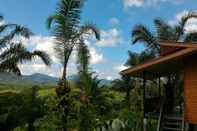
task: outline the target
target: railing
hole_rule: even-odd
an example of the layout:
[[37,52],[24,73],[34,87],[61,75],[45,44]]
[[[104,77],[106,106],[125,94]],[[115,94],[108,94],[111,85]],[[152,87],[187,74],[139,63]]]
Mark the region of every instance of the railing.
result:
[[162,101],[159,115],[158,123],[157,127],[157,131],[161,131],[162,123],[163,118],[164,110],[165,99],[163,97]]

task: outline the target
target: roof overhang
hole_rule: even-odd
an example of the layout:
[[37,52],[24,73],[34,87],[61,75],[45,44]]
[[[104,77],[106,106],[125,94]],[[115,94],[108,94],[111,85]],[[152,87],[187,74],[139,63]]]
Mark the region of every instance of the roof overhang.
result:
[[[143,78],[143,74],[145,73],[147,74],[146,76],[151,79],[158,77],[166,76],[173,73],[180,71],[184,68],[184,59],[189,56],[193,54],[197,53],[197,47],[195,44],[196,48],[183,48],[183,49],[179,51],[165,56],[161,56],[159,57],[144,63],[127,69],[120,72],[121,75],[131,76],[135,77],[139,77]],[[175,44],[172,44],[169,46],[173,45]]]

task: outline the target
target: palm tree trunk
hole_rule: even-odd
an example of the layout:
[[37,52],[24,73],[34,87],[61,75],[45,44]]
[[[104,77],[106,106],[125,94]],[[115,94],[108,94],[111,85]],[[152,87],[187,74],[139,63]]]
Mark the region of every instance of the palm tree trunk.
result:
[[[67,71],[68,59],[65,55],[65,60],[63,70],[62,77],[59,83],[58,92],[56,91],[58,96],[60,96],[60,97],[65,95],[65,94],[70,92],[70,89],[68,85],[67,78]],[[70,98],[64,98],[60,101],[59,105],[60,104],[63,109],[63,112],[61,117],[63,124],[62,130],[64,131],[68,131],[68,127],[67,126],[69,113],[70,103],[68,99]]]
[[67,63],[69,62],[65,62],[63,70],[62,79],[62,81],[65,81],[67,77]]

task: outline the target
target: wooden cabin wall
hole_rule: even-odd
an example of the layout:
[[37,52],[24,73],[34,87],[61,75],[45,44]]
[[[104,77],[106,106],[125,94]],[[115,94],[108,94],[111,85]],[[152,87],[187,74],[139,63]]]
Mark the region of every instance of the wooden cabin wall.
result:
[[189,123],[196,124],[197,124],[197,59],[195,57],[191,56],[192,57],[187,57],[190,59],[185,60],[184,81],[184,89],[185,105],[185,121]]

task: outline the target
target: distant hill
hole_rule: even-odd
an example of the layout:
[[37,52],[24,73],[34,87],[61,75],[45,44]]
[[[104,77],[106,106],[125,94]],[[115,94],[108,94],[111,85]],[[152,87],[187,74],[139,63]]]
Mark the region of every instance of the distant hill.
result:
[[[0,72],[0,83],[3,84],[12,84],[16,85],[14,84],[21,85],[56,85],[58,81],[58,78],[49,76],[44,74],[37,73],[30,75],[17,76],[17,75],[10,73]],[[70,75],[72,76],[68,76],[68,80],[76,82],[79,82],[79,76],[77,75]],[[100,84],[103,85],[109,85],[111,81],[107,80],[103,79],[105,80],[102,80]]]
[[32,81],[40,83],[54,83],[54,84],[58,82],[58,78],[49,76],[44,74],[36,73],[37,74],[33,74],[28,76],[22,76],[22,79],[26,81]]
[[36,73],[37,74],[28,75],[18,76],[14,74],[10,73],[1,72],[0,75],[0,83],[9,84],[25,85],[45,85],[43,84],[49,85],[53,85],[57,84],[58,78],[52,77],[47,75]]

